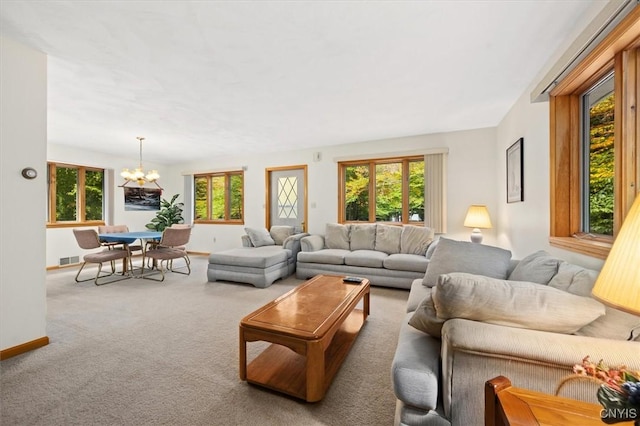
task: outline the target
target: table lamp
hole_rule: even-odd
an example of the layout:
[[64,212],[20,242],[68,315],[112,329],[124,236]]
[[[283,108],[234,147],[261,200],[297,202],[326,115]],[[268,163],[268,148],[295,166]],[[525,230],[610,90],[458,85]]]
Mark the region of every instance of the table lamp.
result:
[[592,290],[592,294],[595,298],[612,307],[636,315],[640,315],[640,196],[637,196],[621,228]]
[[466,216],[464,223],[464,227],[474,228],[471,234],[470,238],[473,243],[481,243],[484,238],[479,228],[488,229],[492,228],[491,222],[487,208],[485,205],[471,205],[468,210]]

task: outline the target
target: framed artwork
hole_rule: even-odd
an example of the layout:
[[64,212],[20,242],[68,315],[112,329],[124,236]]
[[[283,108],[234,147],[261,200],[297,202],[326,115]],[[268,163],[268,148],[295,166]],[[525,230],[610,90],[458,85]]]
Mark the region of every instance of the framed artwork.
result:
[[507,189],[507,203],[511,203],[524,201],[523,180],[523,138],[521,138],[513,144],[507,149],[506,154]]
[[160,210],[160,201],[162,193],[162,189],[138,187],[128,187],[124,186],[124,199],[125,211],[153,211]]

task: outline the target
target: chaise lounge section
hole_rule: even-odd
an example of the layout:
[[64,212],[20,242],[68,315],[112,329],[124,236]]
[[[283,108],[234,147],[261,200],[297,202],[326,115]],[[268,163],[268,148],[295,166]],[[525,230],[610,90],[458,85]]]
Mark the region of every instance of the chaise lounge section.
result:
[[295,272],[297,254],[300,250],[300,239],[308,235],[307,233],[296,233],[293,226],[273,226],[270,230],[255,228],[245,228],[247,234],[242,236],[243,247],[234,249],[211,253],[209,260],[207,275],[210,282],[221,281],[230,281],[251,284],[256,287],[261,288],[269,287],[276,280],[287,277]]

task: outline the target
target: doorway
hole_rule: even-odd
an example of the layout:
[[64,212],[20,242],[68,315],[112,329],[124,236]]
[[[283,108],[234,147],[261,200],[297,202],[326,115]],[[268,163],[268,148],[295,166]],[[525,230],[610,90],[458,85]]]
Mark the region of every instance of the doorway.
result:
[[293,226],[296,232],[306,232],[307,228],[307,165],[299,165],[297,166],[291,166],[266,169],[267,196],[266,205],[266,225],[267,229],[277,225],[284,225]]

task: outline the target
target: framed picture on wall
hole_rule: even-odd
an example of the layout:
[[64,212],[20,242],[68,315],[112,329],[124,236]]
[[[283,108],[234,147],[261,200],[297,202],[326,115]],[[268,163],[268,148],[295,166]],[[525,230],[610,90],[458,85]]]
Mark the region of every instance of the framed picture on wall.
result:
[[124,199],[125,211],[153,211],[160,210],[160,201],[162,193],[161,189],[138,187],[124,187]]
[[524,201],[523,180],[523,138],[521,138],[510,146],[506,151],[507,193],[507,203],[511,203]]

